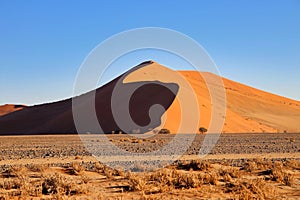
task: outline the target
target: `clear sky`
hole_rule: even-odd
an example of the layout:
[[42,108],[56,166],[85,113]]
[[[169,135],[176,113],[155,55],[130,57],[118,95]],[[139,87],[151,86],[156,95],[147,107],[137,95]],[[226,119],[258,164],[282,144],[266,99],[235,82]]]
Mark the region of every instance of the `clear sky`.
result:
[[[27,1],[1,0],[0,8],[0,104],[10,103],[35,104],[63,99],[71,96],[77,71],[84,59],[95,46],[112,35],[130,29],[142,27],[161,27],[173,29],[181,32],[191,37],[204,47],[216,63],[222,75],[230,79],[264,90],[294,99],[300,100],[300,0],[294,0],[256,0],[248,1],[218,0],[200,1],[184,0],[118,1],[46,1]],[[136,65],[143,58],[153,59],[160,63],[160,54],[150,53],[141,57],[131,56],[130,61]],[[179,70],[181,66],[168,66]]]

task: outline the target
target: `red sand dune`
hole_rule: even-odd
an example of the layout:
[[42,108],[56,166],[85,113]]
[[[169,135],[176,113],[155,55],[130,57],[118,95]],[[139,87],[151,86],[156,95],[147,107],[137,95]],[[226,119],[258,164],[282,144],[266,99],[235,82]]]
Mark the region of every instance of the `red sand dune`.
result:
[[[177,132],[181,119],[181,113],[178,96],[183,95],[187,95],[188,86],[180,80],[172,75],[173,71],[152,61],[148,61],[139,65],[128,72],[125,76],[121,76],[96,90],[96,111],[98,119],[104,133],[120,129],[114,120],[110,106],[111,100],[112,92],[117,82],[122,78],[122,86],[125,89],[145,81],[147,84],[137,90],[130,100],[130,115],[138,125],[143,126],[148,124],[142,132],[154,128],[167,128],[173,133]],[[227,133],[272,132],[300,132],[300,102],[272,94],[223,78],[222,77],[226,91],[226,97],[227,107],[224,126],[222,132]],[[66,99],[68,100],[28,107],[16,108],[12,105],[8,105],[0,107],[0,126],[0,134],[32,134],[55,133],[77,133],[73,120],[72,109],[72,99]],[[209,73],[201,73],[194,71],[179,71],[178,73],[188,81],[194,92],[199,103],[198,107],[201,117],[199,121],[197,121],[198,127],[202,126],[208,128],[211,120],[211,115],[212,105],[209,92],[205,83],[203,77],[214,79],[216,75]],[[160,104],[168,111],[164,114],[163,112],[156,113],[155,119],[149,125],[150,120],[148,112],[152,104]],[[82,110],[91,102],[90,93],[75,98],[80,98]],[[93,130],[84,130],[87,132],[93,132]]]
[[[240,133],[263,132],[300,132],[300,102],[290,99],[269,93],[223,78],[224,85],[226,90],[226,100],[227,106],[226,110],[225,123],[223,129],[223,133]],[[199,122],[199,127],[201,126],[208,127],[210,120],[211,108],[209,95],[203,79],[197,72],[193,71],[179,71],[191,84],[197,93],[197,97],[201,103],[199,107],[201,114],[207,116],[203,118],[201,122]],[[172,104],[168,111],[171,116],[176,116],[172,112],[176,113],[178,109],[177,110]],[[202,76],[217,76],[209,73],[202,73]],[[172,126],[171,120],[165,127],[169,126],[172,129],[175,125]]]
[[[0,117],[0,134],[44,134],[77,133],[73,118],[72,109],[72,99],[68,99],[62,101],[34,106],[27,107],[21,110],[10,113]],[[160,104],[166,111],[174,100],[178,89],[177,84],[171,83],[160,83],[157,81],[149,81],[135,92],[134,92],[129,104],[131,117],[141,126],[145,126],[144,130],[140,130],[141,132],[145,132],[160,125],[163,112],[155,112],[151,121],[150,120],[148,112],[151,105]],[[95,92],[95,107],[98,120],[103,130],[101,131],[97,131],[97,133],[109,133],[112,131],[120,130],[113,117],[111,107],[111,99],[114,88],[120,79],[123,79],[129,73],[149,64],[149,62],[144,62],[134,68],[105,85],[99,88]],[[78,108],[84,110],[92,103],[91,92],[90,92],[75,98],[77,98]],[[134,87],[141,83],[125,83],[121,80],[119,85],[123,91],[127,91],[132,87]],[[84,133],[88,132],[95,133],[92,126],[79,133]],[[87,118],[83,119],[85,124],[89,122],[89,115]],[[118,104],[122,105],[122,98]],[[133,131],[136,127],[132,127]]]
[[0,116],[6,115],[6,114],[14,112],[18,110],[20,110],[24,108],[25,107],[27,106],[23,105],[16,105],[10,104],[7,104],[0,106]]

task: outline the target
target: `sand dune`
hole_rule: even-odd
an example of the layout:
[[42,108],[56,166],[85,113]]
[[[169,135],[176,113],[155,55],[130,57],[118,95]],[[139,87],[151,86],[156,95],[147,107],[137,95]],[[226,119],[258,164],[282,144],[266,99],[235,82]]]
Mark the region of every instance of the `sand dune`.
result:
[[[223,132],[228,133],[263,132],[300,132],[300,102],[276,95],[259,90],[233,81],[223,78],[224,85],[226,90],[226,97],[227,109],[225,119],[225,123],[223,128]],[[196,92],[198,98],[201,102],[200,108],[201,112],[206,116],[204,121],[199,123],[199,126],[207,127],[209,122],[211,109],[209,95],[207,95],[208,91],[206,87],[203,79],[197,72],[191,71],[180,71],[192,85]],[[215,75],[208,73],[202,73],[202,76],[215,76]],[[172,104],[169,110],[175,109]]]
[[23,105],[16,105],[10,104],[6,104],[1,106],[0,107],[0,116],[2,116],[12,112],[16,112],[15,111],[23,109],[23,108],[27,106]]
[[[227,133],[275,132],[300,132],[300,102],[259,90],[224,78],[222,78],[226,93],[226,110],[224,126],[222,132]],[[179,74],[183,76],[182,78],[187,80],[196,95],[198,102],[198,108],[200,115],[200,119],[198,122],[198,127],[204,127],[208,128],[211,121],[212,113],[212,100],[207,85],[204,80],[204,78],[212,80],[218,78],[218,76],[207,72],[187,71],[178,71]],[[170,70],[155,62],[137,71],[126,78],[130,81],[149,80],[155,80],[158,76],[162,82],[170,82],[174,81],[174,74],[170,75]],[[165,123],[162,127],[168,129],[174,133],[178,132],[182,112],[180,106],[177,95],[175,100],[166,113]],[[187,85],[182,86],[182,80],[179,84],[182,90],[189,90]],[[176,81],[178,84],[178,78],[176,74]],[[221,98],[221,95],[215,98]]]
[[[212,120],[212,102],[208,88],[204,80],[218,78],[218,76],[210,73],[204,72],[200,73],[195,71],[174,71],[152,61],[148,61],[139,65],[116,79],[96,90],[96,111],[99,122],[105,133],[115,130],[121,130],[115,121],[110,106],[113,89],[121,78],[122,90],[129,91],[128,87],[135,87],[139,84],[146,83],[134,93],[133,97],[130,101],[130,114],[134,121],[140,126],[145,126],[141,132],[154,128],[158,129],[163,128],[167,128],[173,133],[177,133],[181,131],[180,123],[183,121],[186,126],[190,126],[190,130],[197,130],[200,126],[208,128]],[[222,78],[226,93],[226,113],[223,117],[225,121],[222,131],[224,133],[274,132],[300,132],[300,102],[265,92],[224,78]],[[76,133],[72,112],[72,99],[68,99],[63,101],[28,107],[10,105],[0,106],[0,134],[31,134],[54,133]],[[151,106],[156,104],[160,104],[166,112],[161,111],[156,113],[155,119],[152,123],[148,112]],[[87,104],[91,103],[91,92],[79,97],[81,102],[81,109],[84,109]],[[181,99],[188,99],[189,106],[182,110],[180,104]],[[197,113],[201,115],[198,121]],[[93,132],[93,130],[86,130],[86,132]],[[195,104],[196,99],[199,105]],[[221,98],[220,95],[215,98]]]
[[[138,87],[130,99],[129,105],[129,112],[131,117],[144,129],[139,132],[146,132],[160,125],[163,112],[163,110],[167,110],[174,100],[178,89],[178,85],[171,83],[163,83],[156,81],[148,81],[143,86],[139,87],[140,82],[127,83],[122,80],[124,78],[130,73],[148,64],[147,62],[144,62],[105,85],[99,88],[95,92],[95,98],[93,98],[92,91],[77,97],[76,96],[77,108],[82,110],[82,115],[94,99],[97,118],[102,128],[101,131],[93,129],[93,127],[88,127],[84,130],[80,130],[80,133],[85,133],[89,132],[94,133],[108,133],[115,131],[123,130],[123,132],[128,132],[118,126],[113,116],[111,105],[112,94],[117,84],[121,91],[126,93],[130,91],[132,87]],[[5,115],[0,118],[0,134],[49,134],[76,133],[78,132],[74,123],[72,111],[72,99],[68,99],[62,101],[34,106],[27,107],[23,109]],[[150,119],[148,112],[151,106],[156,104],[159,104],[163,109],[152,113],[152,118]],[[90,120],[90,116],[85,116],[87,117],[82,119],[84,123],[88,124]],[[119,99],[117,107],[120,107],[122,113],[122,103],[123,99]],[[131,127],[133,131],[137,127]]]

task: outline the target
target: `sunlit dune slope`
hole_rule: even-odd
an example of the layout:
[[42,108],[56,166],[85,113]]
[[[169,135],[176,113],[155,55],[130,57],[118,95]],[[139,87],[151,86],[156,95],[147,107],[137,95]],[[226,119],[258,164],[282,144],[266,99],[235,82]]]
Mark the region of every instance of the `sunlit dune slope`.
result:
[[[265,132],[281,132],[285,131],[290,132],[300,132],[300,102],[266,92],[223,78],[224,86],[226,90],[226,104],[227,102],[225,121],[223,129],[223,132],[228,133]],[[201,114],[205,119],[198,124],[201,126],[208,127],[211,110],[211,103],[207,88],[204,80],[198,72],[194,71],[179,71],[190,83],[194,89],[200,102],[199,107]],[[168,109],[172,112],[176,112],[179,109],[173,105]],[[217,76],[210,73],[200,73],[204,76]],[[169,126],[171,129],[176,126],[169,122]]]
[[23,108],[27,106],[21,105],[5,104],[6,105],[1,105],[0,108],[0,116],[2,116],[15,111],[23,109]]

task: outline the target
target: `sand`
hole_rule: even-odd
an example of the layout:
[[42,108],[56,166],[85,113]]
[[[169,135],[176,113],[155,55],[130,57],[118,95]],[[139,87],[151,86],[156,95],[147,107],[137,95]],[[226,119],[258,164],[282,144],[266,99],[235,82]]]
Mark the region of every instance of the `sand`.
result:
[[26,107],[25,105],[16,105],[10,104],[6,104],[1,106],[0,107],[0,116],[1,116],[14,112],[18,110],[20,110]]

